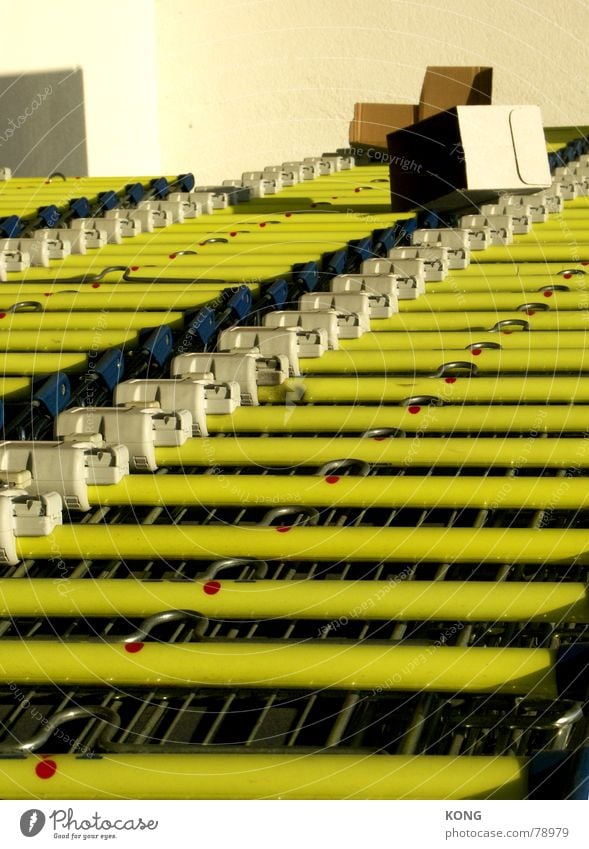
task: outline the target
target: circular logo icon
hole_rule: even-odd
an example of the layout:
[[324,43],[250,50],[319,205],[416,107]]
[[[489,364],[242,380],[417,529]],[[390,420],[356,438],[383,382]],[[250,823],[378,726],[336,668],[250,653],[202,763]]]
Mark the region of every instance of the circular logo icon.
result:
[[20,828],[23,835],[29,837],[33,837],[39,834],[45,825],[46,818],[43,812],[38,809],[31,809],[24,812],[20,819]]

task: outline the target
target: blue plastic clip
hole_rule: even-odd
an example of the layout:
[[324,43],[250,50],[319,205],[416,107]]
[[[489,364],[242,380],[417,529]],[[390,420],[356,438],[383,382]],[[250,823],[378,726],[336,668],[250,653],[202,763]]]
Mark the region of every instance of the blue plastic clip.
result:
[[189,322],[181,340],[177,348],[178,352],[182,348],[182,352],[192,350],[196,339],[204,349],[215,332],[216,326],[215,310],[209,306],[205,306],[197,312]]
[[135,205],[139,203],[143,198],[145,194],[145,189],[141,183],[130,183],[125,186],[125,199],[130,203]]
[[440,219],[437,213],[433,211],[422,211],[418,213],[417,218],[418,223],[417,226],[421,229],[435,229],[441,227]]
[[69,379],[65,373],[57,372],[43,382],[38,390],[34,394],[33,399],[44,406],[50,415],[54,417],[66,407],[70,400],[71,396],[71,385]]
[[153,330],[144,332],[141,341],[143,351],[148,354],[150,360],[153,360],[160,368],[164,365],[172,354],[173,344],[173,334],[171,328],[165,325],[163,325]]
[[555,671],[557,689],[560,697],[584,701],[587,697],[589,690],[589,644],[577,643],[559,649],[556,656]]
[[351,240],[348,244],[350,251],[350,261],[355,261],[357,265],[358,265],[365,260],[374,258],[374,253],[372,247],[372,240],[371,236],[367,236]]
[[292,266],[293,281],[304,289],[304,291],[310,292],[315,290],[318,284],[319,269],[316,261],[311,261],[306,263],[297,263]]
[[348,248],[342,248],[334,252],[325,254],[323,258],[322,270],[331,274],[336,275],[343,274],[346,270],[348,262]]
[[69,217],[74,218],[85,218],[90,216],[91,210],[89,202],[86,197],[81,197],[70,200],[68,205],[70,214]]
[[98,208],[105,211],[113,209],[117,207],[119,202],[119,198],[115,192],[111,190],[103,192],[98,193]]
[[227,302],[227,308],[231,310],[240,322],[251,310],[253,300],[251,290],[246,286],[242,286],[235,290],[228,290],[233,292],[232,293]]
[[108,390],[112,391],[116,385],[120,382],[124,375],[124,358],[123,351],[118,348],[113,348],[104,352],[93,369],[94,374],[99,375]]
[[398,246],[410,245],[410,238],[412,234],[418,227],[417,219],[414,218],[402,220],[397,222],[395,230],[396,230],[396,238],[395,245]]
[[3,238],[15,238],[19,236],[23,228],[22,222],[18,216],[14,215],[0,219],[0,235]]
[[285,279],[281,279],[275,281],[266,287],[264,293],[264,297],[269,300],[270,300],[274,308],[280,309],[288,300],[288,283]]
[[153,179],[150,183],[150,188],[154,197],[160,199],[164,199],[168,195],[169,191],[169,185],[167,179],[163,177]]
[[48,205],[50,206],[40,207],[38,211],[38,215],[40,220],[40,227],[56,228],[61,216],[58,208],[54,205]]
[[388,227],[373,231],[372,236],[372,250],[375,255],[386,256],[390,250],[394,247],[395,237],[395,227]]
[[179,191],[186,193],[191,192],[195,185],[195,178],[193,174],[189,172],[190,173],[180,174],[177,179]]

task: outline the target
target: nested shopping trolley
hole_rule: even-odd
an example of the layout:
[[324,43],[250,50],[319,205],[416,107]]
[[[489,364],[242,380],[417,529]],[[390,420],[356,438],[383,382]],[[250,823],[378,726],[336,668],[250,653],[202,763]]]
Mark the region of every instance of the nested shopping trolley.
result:
[[589,146],[583,133],[549,134],[553,187],[536,195],[504,197],[478,214],[442,220],[433,212],[390,213],[388,173],[380,164],[357,166],[346,149],[268,168],[219,185],[198,186],[190,173],[168,178],[7,180],[0,185],[0,352],[3,438],[0,448],[0,798],[317,798],[458,799],[586,798],[589,774],[585,707],[589,677],[587,352],[589,312]]

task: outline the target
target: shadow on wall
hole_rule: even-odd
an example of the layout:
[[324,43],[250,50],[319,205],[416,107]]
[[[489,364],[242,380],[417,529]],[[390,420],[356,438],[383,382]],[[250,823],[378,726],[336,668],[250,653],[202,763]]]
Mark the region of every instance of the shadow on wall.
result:
[[79,68],[54,71],[0,76],[0,166],[10,168],[15,176],[45,176],[58,170],[68,176],[87,175],[87,157],[83,81],[83,71]]

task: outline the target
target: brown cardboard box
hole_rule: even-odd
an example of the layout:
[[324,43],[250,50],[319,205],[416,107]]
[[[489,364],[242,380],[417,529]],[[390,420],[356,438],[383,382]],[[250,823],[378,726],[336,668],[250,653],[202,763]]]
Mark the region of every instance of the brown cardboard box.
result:
[[386,137],[390,132],[407,127],[428,116],[457,105],[483,105],[491,102],[492,86],[492,67],[428,67],[424,79],[419,105],[403,104],[357,103],[354,108],[354,118],[350,125],[350,146],[368,153],[372,147],[386,151],[387,146]]
[[432,115],[459,105],[491,105],[492,89],[492,67],[428,67],[424,78],[418,110],[418,120],[422,120]]

